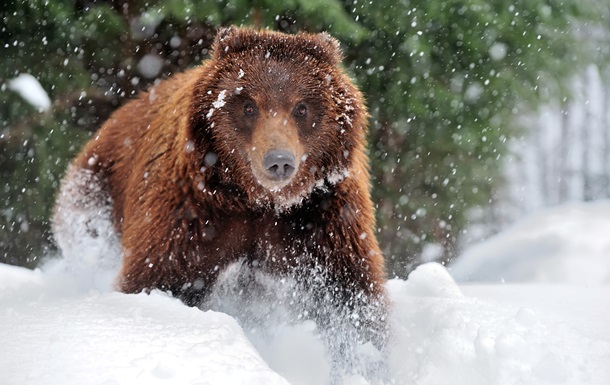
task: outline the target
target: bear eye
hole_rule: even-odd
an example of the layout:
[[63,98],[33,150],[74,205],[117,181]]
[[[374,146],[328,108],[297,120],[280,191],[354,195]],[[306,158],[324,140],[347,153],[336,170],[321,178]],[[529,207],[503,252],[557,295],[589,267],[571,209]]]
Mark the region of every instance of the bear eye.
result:
[[296,105],[296,106],[293,113],[295,117],[305,117],[307,114],[307,107],[304,103],[300,103]]
[[248,116],[252,116],[256,114],[257,110],[255,106],[251,103],[246,103],[243,108],[244,114]]

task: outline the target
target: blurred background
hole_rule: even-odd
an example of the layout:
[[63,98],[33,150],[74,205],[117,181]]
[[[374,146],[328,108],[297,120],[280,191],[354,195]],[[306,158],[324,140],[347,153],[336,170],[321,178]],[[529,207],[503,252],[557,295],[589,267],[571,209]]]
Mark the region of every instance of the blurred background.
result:
[[340,40],[345,54],[344,66],[364,93],[371,113],[369,143],[379,238],[388,263],[389,277],[404,277],[419,263],[433,261],[450,264],[464,248],[492,235],[536,209],[567,202],[610,198],[610,2],[603,0],[372,0],[92,0],[10,0],[0,3],[0,262],[33,267],[54,250],[49,221],[57,188],[68,162],[116,108],[156,81],[208,59],[210,45],[218,27],[234,24],[285,31],[327,31]]

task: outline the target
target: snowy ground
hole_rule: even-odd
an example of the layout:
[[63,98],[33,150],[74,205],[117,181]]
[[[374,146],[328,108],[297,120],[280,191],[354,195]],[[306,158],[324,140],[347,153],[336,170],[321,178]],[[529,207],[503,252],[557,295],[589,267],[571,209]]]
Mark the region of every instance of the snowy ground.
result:
[[585,285],[610,285],[610,201],[606,200],[583,204],[577,202],[541,211],[527,218],[487,241],[473,247],[466,251],[451,268],[451,273],[458,281],[491,282],[528,282],[569,283]]
[[[610,381],[610,287],[607,273],[610,269],[610,202],[586,205],[571,205],[532,217],[512,229],[465,253],[463,261],[452,268],[452,273],[461,280],[486,281],[456,284],[444,267],[433,263],[421,266],[405,280],[392,280],[387,284],[394,304],[391,319],[393,332],[387,360],[392,384],[436,384],[577,384],[608,385]],[[8,385],[46,384],[203,384],[312,384],[321,385],[329,383],[330,366],[323,345],[315,334],[315,326],[308,322],[292,325],[270,325],[267,339],[255,338],[250,330],[243,329],[234,318],[222,313],[189,308],[163,293],[126,295],[110,290],[110,274],[87,267],[66,271],[66,262],[61,260],[41,270],[33,271],[0,264],[0,383]],[[344,385],[360,385],[368,383],[363,377],[353,376],[344,379]],[[541,273],[558,265],[566,269],[554,268],[548,276]],[[574,270],[578,260],[584,268]],[[511,272],[505,278],[501,271]]]

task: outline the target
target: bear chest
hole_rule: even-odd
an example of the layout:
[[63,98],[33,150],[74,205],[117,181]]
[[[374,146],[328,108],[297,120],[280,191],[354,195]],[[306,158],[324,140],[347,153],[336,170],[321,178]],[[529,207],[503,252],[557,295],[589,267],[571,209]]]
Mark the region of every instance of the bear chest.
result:
[[246,215],[242,216],[229,216],[219,219],[213,224],[208,224],[204,230],[204,247],[207,251],[221,259],[227,264],[244,258],[254,267],[268,268],[274,271],[289,269],[299,264],[300,260],[305,258],[309,260],[319,245],[318,237],[313,226],[299,219],[280,217],[273,215]]

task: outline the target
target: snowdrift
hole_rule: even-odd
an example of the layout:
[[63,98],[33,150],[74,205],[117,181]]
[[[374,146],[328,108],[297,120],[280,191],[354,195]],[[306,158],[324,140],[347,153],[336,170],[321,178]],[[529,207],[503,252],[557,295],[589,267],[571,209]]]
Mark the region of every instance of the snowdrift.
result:
[[[331,364],[324,344],[316,333],[316,325],[307,320],[290,323],[273,322],[265,326],[264,335],[225,313],[189,308],[164,293],[125,295],[111,290],[112,272],[98,268],[88,262],[78,266],[61,259],[36,271],[0,264],[0,383],[7,385],[158,384],[203,385],[266,384],[323,385],[331,383]],[[389,376],[383,381],[370,380],[358,374],[344,376],[339,383],[346,385],[388,384],[446,385],[541,384],[608,385],[610,381],[610,285],[577,285],[571,278],[560,284],[535,283],[523,284],[457,284],[443,266],[431,263],[419,267],[405,280],[390,280],[387,285],[392,301],[392,337],[386,357],[381,357],[387,366]],[[567,207],[563,213],[559,210],[549,212],[554,216],[538,224],[550,228],[562,221],[564,227],[574,229],[557,238],[555,243],[563,246],[554,253],[559,260],[580,247],[582,258],[591,258],[590,250],[604,250],[606,238],[583,238],[593,230],[574,220],[574,207]],[[488,242],[486,255],[480,250],[480,271],[486,271],[482,263],[492,263],[497,257],[510,254],[505,243],[494,249]],[[588,221],[602,221],[604,211],[597,206]],[[532,251],[530,259],[536,261],[537,253]],[[371,351],[371,360],[381,359]]]
[[589,203],[573,203],[545,210],[535,214],[516,224],[509,229],[466,251],[450,268],[452,276],[459,281],[490,282],[538,282],[592,284],[610,284],[610,201],[597,201]]

